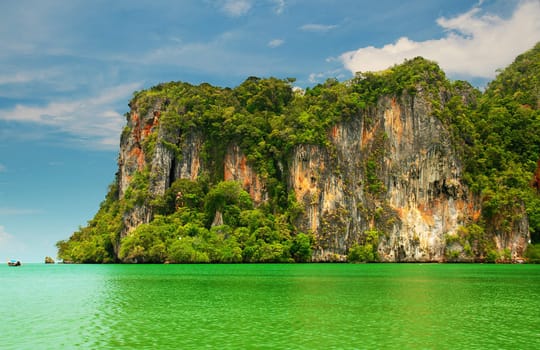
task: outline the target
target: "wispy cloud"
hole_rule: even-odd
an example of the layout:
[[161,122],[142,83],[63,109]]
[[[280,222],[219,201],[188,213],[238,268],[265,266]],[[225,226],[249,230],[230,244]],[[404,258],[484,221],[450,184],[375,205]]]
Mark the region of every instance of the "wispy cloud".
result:
[[[230,49],[250,40],[258,42],[249,32],[237,30],[221,33],[210,40],[192,42],[170,43],[148,51],[136,57],[128,56],[120,58],[129,64],[142,64],[146,66],[160,66],[177,67],[184,70],[194,70],[214,75],[233,75],[243,78],[252,75],[269,75],[275,66],[273,59],[264,53],[242,48]],[[222,67],[227,67],[226,71]]]
[[284,45],[284,40],[280,39],[274,39],[267,43],[267,45],[271,48],[275,48],[281,46],[283,43]]
[[327,32],[334,29],[338,27],[337,25],[331,25],[317,24],[311,23],[313,24],[306,24],[301,26],[300,28],[302,31],[315,32]]
[[16,73],[0,75],[0,85],[9,84],[15,84],[26,83],[38,80],[42,80],[50,78],[59,74],[58,70],[48,69],[50,70],[32,71],[16,72]]
[[376,71],[385,69],[394,64],[401,63],[404,59],[420,56],[436,61],[448,74],[466,77],[494,78],[497,69],[506,66],[519,54],[533,47],[540,39],[540,1],[536,0],[520,1],[510,18],[504,19],[488,13],[484,13],[480,7],[481,3],[467,12],[452,18],[438,18],[437,23],[447,34],[442,38],[417,42],[405,37],[400,38],[394,43],[388,44],[380,48],[370,46],[343,53],[340,58],[344,66],[350,71],[354,73],[358,71]]
[[[253,0],[218,0],[217,4],[226,15],[233,17],[240,17],[248,14],[253,9],[254,5],[258,5],[261,1],[258,2]],[[286,0],[266,0],[265,2],[273,5],[273,12],[278,15],[282,14],[286,6]]]
[[343,69],[334,69],[336,70],[325,71],[327,72],[313,73],[309,74],[308,81],[311,83],[319,83],[327,79],[331,78],[342,79],[346,77],[343,73]]
[[24,123],[31,123],[49,126],[59,131],[70,134],[85,143],[87,147],[113,149],[117,147],[119,134],[125,121],[121,114],[116,111],[115,107],[120,101],[124,103],[135,89],[141,88],[139,83],[132,83],[122,85],[102,91],[99,95],[70,101],[55,101],[43,106],[18,105],[10,109],[0,109],[0,120],[14,121]]
[[0,162],[0,173],[5,172],[6,171],[6,167],[2,164]]
[[233,17],[237,17],[242,16],[248,13],[252,6],[251,0],[223,0],[222,3],[222,10],[228,15]]
[[276,8],[275,6],[274,12],[279,15],[282,14],[284,10],[286,5],[285,0],[274,0],[275,4]]
[[43,211],[42,210],[34,209],[16,208],[6,207],[0,207],[0,215],[3,216],[7,216],[26,215],[30,215],[43,213]]

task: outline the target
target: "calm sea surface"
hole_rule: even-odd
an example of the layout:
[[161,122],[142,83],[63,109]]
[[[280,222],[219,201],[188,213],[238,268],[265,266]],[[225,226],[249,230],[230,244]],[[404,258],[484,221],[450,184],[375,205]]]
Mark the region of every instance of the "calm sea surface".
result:
[[0,349],[314,349],[540,349],[540,266],[528,265],[405,264],[213,265],[58,265],[29,264],[19,267],[0,266]]

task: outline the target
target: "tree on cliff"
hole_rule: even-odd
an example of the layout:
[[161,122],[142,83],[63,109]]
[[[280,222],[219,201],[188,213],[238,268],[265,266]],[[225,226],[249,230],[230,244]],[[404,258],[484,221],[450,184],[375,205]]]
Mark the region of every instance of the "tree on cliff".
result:
[[[266,262],[309,261],[318,241],[315,232],[303,232],[298,224],[304,210],[289,185],[287,172],[293,150],[300,145],[314,145],[326,148],[331,157],[336,151],[330,140],[330,132],[337,123],[363,118],[365,126],[374,122],[369,114],[384,96],[406,96],[411,99],[422,98],[452,135],[452,144],[465,166],[464,181],[482,201],[482,216],[468,229],[460,230],[460,240],[470,253],[478,257],[499,256],[504,253],[494,251],[494,238],[515,230],[526,213],[533,241],[540,242],[540,197],[531,185],[540,155],[540,43],[531,50],[517,57],[515,62],[499,74],[483,94],[464,81],[450,82],[436,63],[419,57],[377,73],[359,73],[354,79],[342,83],[332,79],[308,89],[302,94],[293,92],[291,79],[262,78],[251,77],[234,89],[175,82],[162,84],[145,91],[136,92],[130,105],[141,117],[159,106],[159,117],[147,126],[147,138],[137,140],[138,151],[142,154],[140,168],[130,178],[129,186],[121,190],[115,181],[95,217],[66,240],[57,243],[59,258],[76,262]],[[174,156],[173,164],[177,164],[183,155],[179,145],[194,129],[202,135],[201,160],[205,163],[196,180],[180,179],[168,174],[168,186],[161,195],[153,191],[156,175],[151,172],[152,155],[160,147],[169,150]],[[268,198],[256,205],[240,183],[224,181],[223,162],[227,146],[234,143],[239,147],[265,187]],[[382,201],[386,189],[379,176],[381,158],[375,149],[359,171],[364,173],[367,190],[372,197]],[[352,260],[377,260],[377,241],[369,240],[369,232],[379,232],[374,229],[365,231],[348,249]],[[151,219],[127,232],[126,225],[129,214],[141,209]],[[382,209],[371,216],[375,223],[384,214]],[[128,137],[133,130],[126,126],[122,138]]]

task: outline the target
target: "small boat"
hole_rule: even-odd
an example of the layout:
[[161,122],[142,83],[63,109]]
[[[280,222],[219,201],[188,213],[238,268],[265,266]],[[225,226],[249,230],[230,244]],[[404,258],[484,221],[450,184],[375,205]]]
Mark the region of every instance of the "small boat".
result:
[[8,261],[8,266],[21,266],[21,262],[19,260],[15,260],[13,259]]

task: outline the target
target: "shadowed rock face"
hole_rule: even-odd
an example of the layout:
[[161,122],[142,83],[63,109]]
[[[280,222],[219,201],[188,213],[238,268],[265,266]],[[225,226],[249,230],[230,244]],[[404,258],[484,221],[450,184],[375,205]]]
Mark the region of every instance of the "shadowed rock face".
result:
[[[296,224],[300,231],[314,233],[316,240],[313,261],[343,261],[350,247],[361,239],[365,231],[374,229],[382,233],[378,241],[378,256],[384,261],[445,261],[446,236],[456,235],[459,227],[477,221],[481,215],[479,201],[463,183],[461,164],[451,142],[451,135],[440,120],[433,116],[431,104],[420,93],[415,97],[405,94],[400,97],[383,97],[377,104],[352,120],[335,125],[329,132],[330,146],[298,145],[284,164],[280,164],[290,192],[294,193],[304,209]],[[135,173],[149,167],[151,175],[150,188],[154,194],[163,194],[176,178],[196,180],[207,167],[209,161],[201,156],[205,137],[204,132],[194,130],[183,135],[160,129],[160,111],[167,107],[157,100],[143,116],[135,105],[128,118],[127,126],[121,140],[118,177],[120,199],[124,194]],[[251,196],[257,206],[270,198],[264,180],[253,168],[239,146],[233,143],[224,146],[224,159],[213,159],[212,162],[222,162],[223,180],[237,180]],[[513,230],[496,240],[497,249],[509,248],[515,256],[521,255],[528,239],[527,218],[517,221]],[[141,203],[124,216],[124,236],[139,225],[152,219],[151,208]],[[152,153],[145,152],[144,141],[154,133],[158,136]],[[160,141],[164,140],[178,148],[176,153]]]

